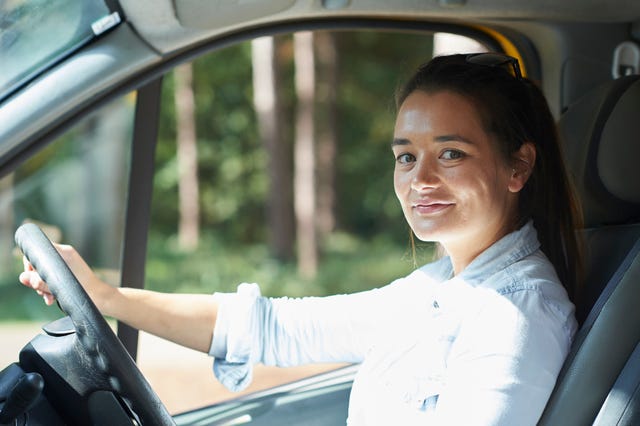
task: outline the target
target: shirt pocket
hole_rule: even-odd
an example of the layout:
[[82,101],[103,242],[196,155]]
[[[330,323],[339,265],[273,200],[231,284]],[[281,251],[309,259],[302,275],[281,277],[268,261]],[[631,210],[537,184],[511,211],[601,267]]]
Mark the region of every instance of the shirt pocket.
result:
[[446,383],[447,373],[447,359],[452,346],[456,339],[460,323],[458,316],[434,302],[408,321],[403,322],[403,327],[395,329],[393,333],[385,334],[386,338],[373,350],[377,353],[369,359],[372,375],[378,379],[388,397],[420,411],[429,411],[435,408],[438,398]]
[[449,334],[432,333],[429,337],[416,342],[409,347],[405,346],[403,350],[396,350],[402,347],[397,345],[395,354],[387,354],[388,368],[380,375],[381,383],[389,397],[396,401],[409,405],[413,409],[424,411],[433,409],[442,390],[446,383],[446,359],[453,337]]
[[412,408],[421,411],[429,411],[435,409],[438,398],[443,388],[444,384],[442,377],[422,376],[424,377],[414,377],[409,385],[405,387],[405,391],[402,397],[402,401],[407,404]]
[[417,343],[407,355],[408,365],[413,365],[409,369],[411,374],[407,388],[408,392],[404,396],[405,402],[422,411],[434,410],[439,396],[446,384],[447,378],[447,360],[452,346],[456,339],[460,324],[459,318],[451,312],[436,306],[427,322],[429,331],[419,336]]

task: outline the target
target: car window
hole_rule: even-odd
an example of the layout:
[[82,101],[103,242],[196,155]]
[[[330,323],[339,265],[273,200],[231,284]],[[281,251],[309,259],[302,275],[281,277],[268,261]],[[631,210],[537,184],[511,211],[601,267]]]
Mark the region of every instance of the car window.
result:
[[[314,296],[354,292],[380,286],[408,273],[415,266],[408,231],[392,187],[393,159],[390,147],[394,122],[394,91],[404,77],[435,54],[451,51],[478,51],[486,49],[472,39],[444,34],[391,33],[361,30],[288,34],[248,41],[213,52],[175,70],[164,78],[145,287],[166,292],[233,292],[240,282],[257,282],[265,296]],[[142,334],[138,364],[171,412],[177,412],[237,396],[223,389],[213,377],[210,358]],[[258,365],[250,392],[337,366],[332,365],[277,370]],[[418,247],[417,263],[426,262],[432,253],[431,246]],[[193,383],[192,387],[168,387],[170,371],[177,381]],[[301,60],[298,49],[315,52]],[[310,110],[310,120],[300,116]]]
[[43,322],[63,315],[57,308],[45,309],[41,299],[25,290],[16,280],[22,266],[21,256],[14,247],[13,234],[18,226],[25,221],[34,221],[41,225],[50,238],[55,241],[73,244],[108,281],[114,284],[119,284],[120,257],[123,234],[125,205],[135,98],[134,93],[112,102],[86,117],[11,173],[0,178],[0,297],[0,317],[3,336],[11,336],[4,342],[0,356],[3,366],[16,361],[19,349],[30,340]]
[[59,60],[121,21],[118,14],[112,14],[103,0],[87,0],[83,1],[67,0],[50,1],[46,0],[29,0],[27,1],[6,1],[0,2],[0,75],[0,100],[9,94],[11,90],[30,79],[43,69]]

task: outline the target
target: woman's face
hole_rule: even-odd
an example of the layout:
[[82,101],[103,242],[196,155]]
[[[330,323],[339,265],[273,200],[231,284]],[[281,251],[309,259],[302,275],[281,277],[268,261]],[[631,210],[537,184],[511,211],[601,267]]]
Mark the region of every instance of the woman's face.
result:
[[447,251],[466,247],[481,251],[514,229],[518,195],[511,189],[513,170],[499,154],[494,143],[484,129],[475,106],[463,96],[447,91],[428,93],[418,90],[409,95],[400,107],[396,122],[392,147],[395,158],[394,187],[407,221],[418,238],[424,241],[437,241],[443,244]]

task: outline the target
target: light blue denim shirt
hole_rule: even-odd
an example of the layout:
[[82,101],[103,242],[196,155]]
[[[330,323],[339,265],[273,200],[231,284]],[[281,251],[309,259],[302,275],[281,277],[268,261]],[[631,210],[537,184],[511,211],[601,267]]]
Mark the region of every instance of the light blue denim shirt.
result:
[[381,288],[349,295],[295,299],[262,297],[256,284],[241,284],[234,294],[216,293],[220,308],[210,352],[214,359],[214,371],[219,380],[231,389],[240,390],[250,383],[253,364],[259,362],[269,365],[288,366],[317,362],[350,362],[362,363],[353,384],[349,407],[348,425],[534,425],[542,412],[577,328],[573,307],[552,266],[540,249],[535,229],[530,222],[519,230],[502,238],[477,257],[464,271],[454,277],[450,258],[443,258]]

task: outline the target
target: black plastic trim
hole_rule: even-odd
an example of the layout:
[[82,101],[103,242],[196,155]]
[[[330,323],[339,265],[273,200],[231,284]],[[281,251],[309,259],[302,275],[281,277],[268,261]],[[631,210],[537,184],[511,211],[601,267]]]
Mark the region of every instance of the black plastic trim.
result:
[[[148,225],[151,208],[155,155],[157,140],[162,82],[161,77],[142,87],[138,92],[137,97],[129,178],[129,187],[125,223],[124,242],[121,265],[121,278],[122,286],[137,288],[143,288],[144,284],[148,231]],[[119,321],[117,335],[131,356],[135,361],[137,354],[138,331]]]

